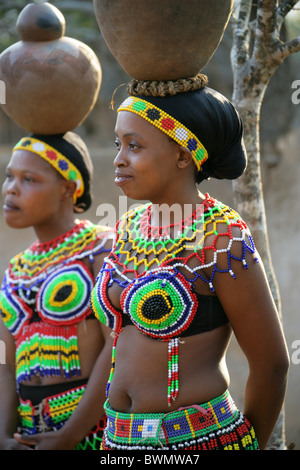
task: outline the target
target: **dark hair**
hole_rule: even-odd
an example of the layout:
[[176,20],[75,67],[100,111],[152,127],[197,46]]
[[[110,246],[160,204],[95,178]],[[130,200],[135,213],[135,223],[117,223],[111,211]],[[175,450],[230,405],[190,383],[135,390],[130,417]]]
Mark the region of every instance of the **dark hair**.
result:
[[[128,88],[130,94],[150,102],[172,116],[194,133],[205,147],[209,156],[197,174],[197,183],[210,177],[221,179],[234,179],[238,177],[244,172],[247,162],[246,152],[243,140],[243,125],[240,116],[231,102],[225,96],[207,86],[203,79],[195,91],[194,81],[192,91],[181,90],[174,94],[164,89],[162,96],[158,96],[159,85],[156,88],[156,92],[152,92],[153,84],[146,87],[138,86],[136,82]],[[174,86],[168,86],[169,90],[174,90]],[[143,88],[148,89],[144,93]]]
[[78,198],[74,207],[74,212],[82,212],[87,210],[91,205],[92,201],[91,188],[93,173],[93,164],[88,149],[86,145],[80,136],[71,131],[64,134],[54,135],[40,135],[34,134],[30,136],[43,142],[44,142],[54,148],[70,160],[76,167],[82,176],[84,184],[84,193]]

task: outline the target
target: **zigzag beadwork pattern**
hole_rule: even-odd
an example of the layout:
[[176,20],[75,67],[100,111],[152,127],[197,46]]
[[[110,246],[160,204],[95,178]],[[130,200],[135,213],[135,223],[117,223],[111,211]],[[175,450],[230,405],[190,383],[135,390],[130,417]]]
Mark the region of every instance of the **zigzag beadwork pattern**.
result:
[[[197,299],[193,292],[196,282],[201,281],[206,282],[213,293],[215,274],[228,274],[234,278],[233,261],[247,268],[246,256],[250,254],[254,260],[258,261],[255,246],[248,227],[235,211],[206,194],[205,198],[192,214],[180,222],[161,227],[152,227],[151,222],[152,204],[147,204],[131,210],[122,217],[117,225],[114,246],[98,276],[91,298],[91,306],[97,318],[115,331],[114,355],[118,336],[123,326],[123,316],[127,315],[135,326],[145,334],[157,339],[168,342],[168,404],[177,397],[179,388],[178,377],[178,338],[192,322],[197,306]],[[115,282],[122,288],[121,301],[122,313],[109,302],[108,288]],[[114,359],[108,384],[107,393],[114,373]]]

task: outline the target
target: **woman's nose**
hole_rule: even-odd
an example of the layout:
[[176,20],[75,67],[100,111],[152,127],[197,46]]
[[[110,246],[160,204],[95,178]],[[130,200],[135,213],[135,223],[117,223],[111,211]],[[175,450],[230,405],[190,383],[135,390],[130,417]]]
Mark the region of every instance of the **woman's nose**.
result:
[[125,155],[124,151],[120,148],[114,160],[114,165],[115,167],[126,166],[128,165],[128,162]]
[[12,194],[17,194],[18,191],[17,184],[15,179],[11,179],[9,180],[5,180],[2,187],[3,193]]

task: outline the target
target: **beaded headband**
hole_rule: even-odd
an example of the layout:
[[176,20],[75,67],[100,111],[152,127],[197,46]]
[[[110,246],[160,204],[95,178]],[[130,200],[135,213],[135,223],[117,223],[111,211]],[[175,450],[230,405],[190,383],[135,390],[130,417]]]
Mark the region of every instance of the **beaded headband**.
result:
[[61,174],[63,178],[69,181],[75,181],[77,185],[76,190],[73,197],[75,203],[78,197],[82,195],[84,191],[84,184],[83,179],[81,174],[73,163],[67,158],[53,147],[42,141],[34,138],[28,137],[30,138],[24,137],[17,143],[13,149],[13,152],[17,150],[26,150],[34,153],[38,155],[45,160]]
[[149,102],[140,98],[131,96],[122,103],[118,109],[118,111],[127,111],[132,112],[140,116],[152,124],[160,130],[169,136],[179,144],[186,149],[189,150],[192,156],[198,170],[199,171],[202,165],[208,158],[208,154],[206,149],[196,136],[186,127],[166,112]]

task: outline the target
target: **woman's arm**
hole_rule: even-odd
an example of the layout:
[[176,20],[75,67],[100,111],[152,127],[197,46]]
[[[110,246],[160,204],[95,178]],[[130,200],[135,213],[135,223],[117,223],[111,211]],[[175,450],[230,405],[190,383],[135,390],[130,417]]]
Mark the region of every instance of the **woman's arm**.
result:
[[[281,410],[286,390],[289,361],[285,340],[278,314],[272,297],[261,261],[255,262],[251,254],[247,254],[246,259],[249,269],[245,269],[240,261],[232,260],[232,267],[237,279],[232,278],[230,274],[218,273],[215,278],[214,283],[217,294],[229,319],[236,337],[249,363],[249,375],[245,391],[244,412],[254,427],[261,450],[266,447]],[[222,254],[223,264],[227,262]]]
[[16,390],[15,367],[15,342],[13,337],[4,324],[0,317],[0,340],[5,344],[5,363],[0,365],[0,450],[8,450],[27,449],[18,443],[13,437],[13,434],[17,431],[18,415],[18,398]]

